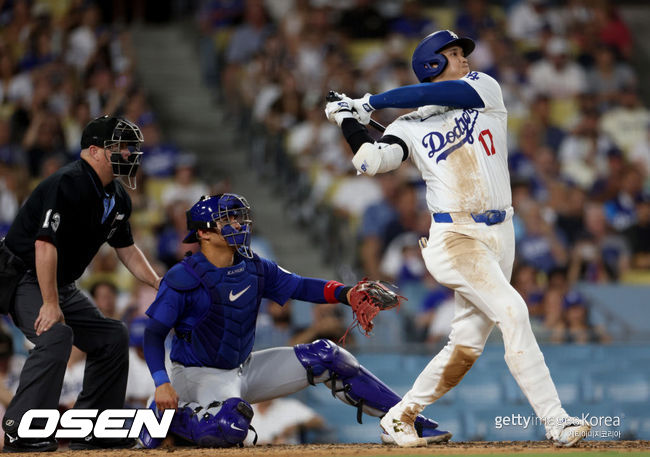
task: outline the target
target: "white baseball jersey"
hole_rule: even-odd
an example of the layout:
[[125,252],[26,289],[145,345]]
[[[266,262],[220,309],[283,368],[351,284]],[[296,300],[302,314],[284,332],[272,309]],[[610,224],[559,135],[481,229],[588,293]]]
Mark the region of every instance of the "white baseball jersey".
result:
[[511,192],[507,159],[507,113],[499,84],[491,77],[483,73],[474,71],[469,73],[462,79],[475,89],[485,104],[484,108],[474,109],[461,109],[439,106],[426,106],[399,118],[389,125],[383,135],[393,135],[403,140],[409,149],[409,156],[420,171],[427,185],[427,204],[430,212],[482,212],[488,210],[503,210],[511,206]]

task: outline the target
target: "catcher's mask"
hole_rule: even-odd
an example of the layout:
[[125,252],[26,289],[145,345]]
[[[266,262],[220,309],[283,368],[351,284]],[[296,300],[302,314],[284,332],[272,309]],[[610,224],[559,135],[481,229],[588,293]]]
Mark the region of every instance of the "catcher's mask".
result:
[[83,150],[93,145],[103,147],[110,155],[108,159],[112,166],[113,176],[122,178],[126,186],[132,189],[136,189],[136,175],[142,156],[141,146],[143,142],[143,136],[138,126],[126,119],[109,116],[102,116],[90,122],[85,128],[82,134],[81,145]]
[[224,238],[229,246],[235,247],[238,253],[247,258],[253,258],[252,250],[250,249],[252,220],[250,214],[250,206],[244,197],[236,194],[226,193],[212,196],[204,196],[186,212],[187,222],[187,227],[190,231],[183,241],[185,243],[191,243],[198,242],[197,229],[215,228]]

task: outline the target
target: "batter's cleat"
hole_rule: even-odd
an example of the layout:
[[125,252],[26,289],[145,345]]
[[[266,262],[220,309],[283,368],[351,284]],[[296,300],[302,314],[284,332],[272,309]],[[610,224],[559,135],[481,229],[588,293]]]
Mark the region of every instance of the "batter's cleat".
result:
[[586,438],[591,428],[590,424],[586,421],[573,417],[568,417],[565,422],[562,429],[557,433],[557,437],[553,439],[553,444],[557,447],[572,447],[584,438]]
[[[418,435],[419,436],[427,441],[427,445],[430,444],[444,443],[450,440],[453,434],[447,431],[432,429],[424,429],[421,435],[419,432]],[[396,444],[395,440],[388,433],[384,432],[381,435],[381,440],[383,444]]]
[[[414,417],[403,412],[395,411],[395,408],[391,408],[380,420],[380,425],[385,432],[392,439],[393,443],[401,447],[426,447],[428,443],[427,439],[419,437],[414,426]],[[383,436],[381,441],[384,441]]]

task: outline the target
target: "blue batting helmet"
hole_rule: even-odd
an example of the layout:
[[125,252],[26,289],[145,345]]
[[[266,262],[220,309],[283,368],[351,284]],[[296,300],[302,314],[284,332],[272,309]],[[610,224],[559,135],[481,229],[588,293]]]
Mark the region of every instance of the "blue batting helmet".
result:
[[424,82],[429,78],[435,77],[442,73],[446,67],[448,62],[446,57],[439,52],[444,49],[456,45],[462,48],[465,56],[467,56],[475,49],[475,44],[472,39],[465,37],[459,37],[453,32],[449,30],[441,30],[433,33],[424,38],[418,45],[415,50],[412,57],[412,67],[419,81]]
[[[187,227],[190,231],[183,241],[185,243],[191,243],[198,242],[197,229],[217,228],[229,245],[235,247],[239,254],[248,258],[252,258],[252,252],[250,248],[251,238],[251,229],[252,221],[250,215],[250,206],[245,198],[237,194],[225,193],[212,196],[204,196],[186,212],[187,222]],[[233,226],[234,221],[239,225],[238,229]]]

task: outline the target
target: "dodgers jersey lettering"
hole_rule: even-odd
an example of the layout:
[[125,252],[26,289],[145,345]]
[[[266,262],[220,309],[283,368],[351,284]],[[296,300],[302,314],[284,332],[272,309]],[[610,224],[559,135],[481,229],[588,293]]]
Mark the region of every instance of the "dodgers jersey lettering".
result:
[[507,158],[507,113],[499,84],[488,75],[480,72],[471,72],[462,79],[472,86],[483,100],[485,108],[463,109],[439,106],[426,106],[395,120],[386,130],[385,134],[399,137],[406,143],[412,161],[421,172],[427,186],[427,197],[428,209],[432,212],[480,212],[496,209],[505,209],[511,206],[511,192]]

